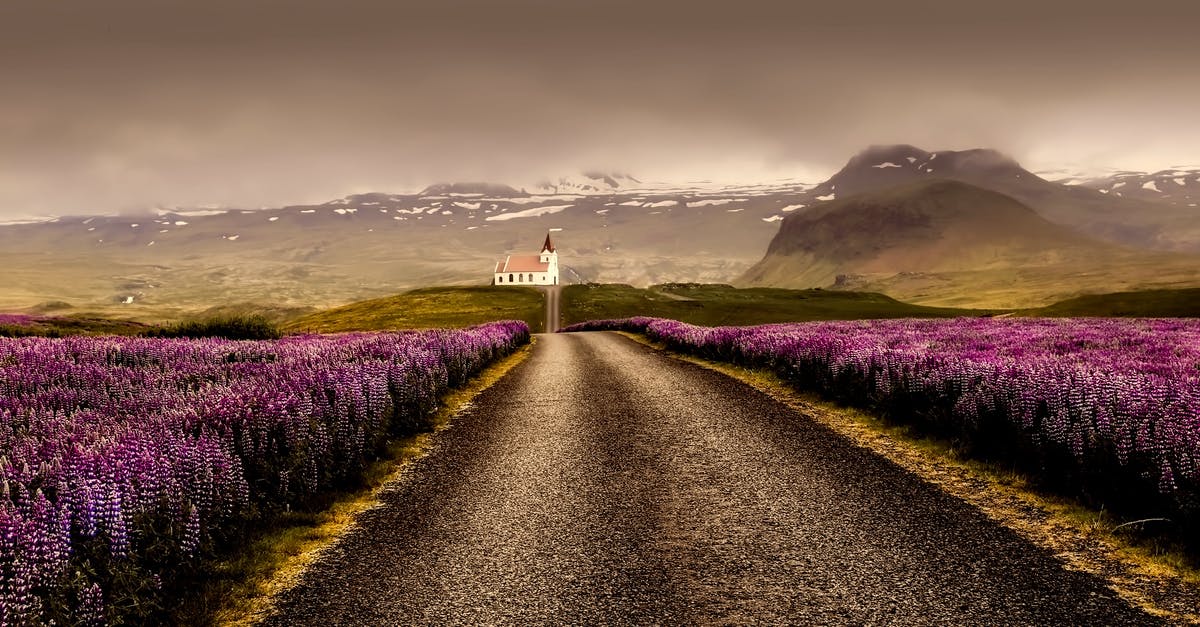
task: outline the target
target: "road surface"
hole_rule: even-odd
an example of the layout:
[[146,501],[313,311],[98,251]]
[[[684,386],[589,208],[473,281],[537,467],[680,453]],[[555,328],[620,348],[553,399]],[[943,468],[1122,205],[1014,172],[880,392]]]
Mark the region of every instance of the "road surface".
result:
[[561,317],[560,316],[560,299],[562,286],[555,285],[544,288],[545,298],[545,308],[546,314],[545,331],[548,333],[554,333],[559,329]]
[[280,598],[270,625],[498,624],[1154,624],[1156,620],[1124,603],[1095,577],[1065,570],[1055,558],[950,496],[738,381],[668,357],[613,333],[541,335],[531,357],[478,397],[472,408],[435,437],[435,447],[383,491],[383,505],[362,515],[359,522],[304,575],[300,584]]

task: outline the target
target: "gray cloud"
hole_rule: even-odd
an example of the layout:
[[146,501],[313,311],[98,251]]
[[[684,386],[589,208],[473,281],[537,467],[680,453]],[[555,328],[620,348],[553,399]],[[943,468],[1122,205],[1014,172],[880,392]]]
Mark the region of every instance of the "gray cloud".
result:
[[933,148],[997,147],[1037,167],[1062,163],[1152,168],[1199,160],[1200,130],[1192,112],[1200,92],[1194,65],[1200,45],[1190,31],[1200,15],[1194,2],[1140,2],[1108,7],[1082,2],[889,2],[841,2],[831,6],[792,2],[493,2],[489,0],[336,2],[118,0],[44,2],[17,0],[0,8],[0,215],[124,210],[155,204],[219,203],[248,206],[322,200],[355,191],[406,189],[445,179],[525,180],[600,166],[629,170],[651,178],[822,176],[867,143],[906,142]]

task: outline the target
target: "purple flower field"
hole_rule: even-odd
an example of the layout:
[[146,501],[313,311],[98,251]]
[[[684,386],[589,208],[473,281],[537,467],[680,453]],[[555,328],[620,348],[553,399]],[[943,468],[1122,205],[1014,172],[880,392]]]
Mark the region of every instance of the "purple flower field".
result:
[[1166,501],[1185,516],[1196,516],[1200,494],[1200,319],[1017,319],[889,320],[782,324],[751,327],[700,327],[663,319],[633,318],[577,324],[563,331],[615,329],[639,332],[681,351],[715,359],[775,370],[795,385],[850,404],[871,408],[898,422],[916,422],[932,430],[959,438],[993,455],[1023,459],[1054,483],[1065,483],[1096,496],[1105,494],[1149,508]]
[[423,426],[442,394],[530,339],[524,322],[499,322],[463,330],[288,337],[277,341],[249,342],[102,337],[0,339],[0,624],[134,622],[150,610],[137,605],[142,596],[150,599],[221,544],[234,542],[251,526],[357,480],[390,435],[410,432]]

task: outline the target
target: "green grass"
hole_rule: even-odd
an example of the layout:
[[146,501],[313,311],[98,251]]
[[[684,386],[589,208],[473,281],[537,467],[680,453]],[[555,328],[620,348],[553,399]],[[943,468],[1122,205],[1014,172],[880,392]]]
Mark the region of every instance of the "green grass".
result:
[[[620,284],[587,284],[564,286],[562,296],[563,325],[589,320],[641,316],[665,317],[702,325],[747,325],[783,322],[906,317],[950,317],[1013,313],[1020,316],[1093,316],[1200,317],[1200,289],[1151,290],[1080,296],[1044,307],[1012,311],[929,307],[905,303],[879,293],[813,289],[737,288],[719,284],[664,284],[642,289]],[[481,286],[423,288],[388,297],[363,301],[321,311],[299,308],[252,304],[225,305],[185,318],[184,322],[216,317],[263,316],[287,333],[359,331],[468,326],[500,319],[524,319],[535,333],[544,330],[543,293],[533,288]],[[9,335],[142,334],[152,327],[133,321],[103,318],[98,314],[81,313],[52,318],[31,328],[13,329]]]
[[273,323],[279,324],[319,311],[314,307],[301,307],[269,304],[258,302],[245,302],[241,303],[224,304],[208,308],[191,315],[185,317],[184,321],[200,320],[216,318],[237,318],[249,316],[258,316],[264,318]]
[[1061,301],[1045,307],[1022,310],[1016,315],[1027,316],[1068,317],[1200,317],[1200,288],[1134,291],[1087,295]]
[[525,321],[533,332],[540,332],[544,326],[543,296],[541,291],[531,288],[483,286],[479,287],[442,287],[417,289],[394,296],[359,302],[302,316],[283,324],[283,331],[295,333],[309,332],[316,333],[446,327],[465,327],[497,320],[512,319]]
[[189,321],[154,329],[145,334],[151,337],[172,338],[194,338],[217,337],[235,340],[271,340],[280,338],[283,334],[277,325],[264,316],[256,314],[248,315],[229,315]]
[[929,307],[907,304],[878,293],[822,290],[818,289],[802,290],[767,288],[740,289],[720,284],[665,284],[643,289],[617,284],[585,284],[564,286],[562,297],[563,325],[591,320],[642,316],[663,317],[706,326],[764,324],[768,323],[873,318],[977,316],[997,312],[984,310]]

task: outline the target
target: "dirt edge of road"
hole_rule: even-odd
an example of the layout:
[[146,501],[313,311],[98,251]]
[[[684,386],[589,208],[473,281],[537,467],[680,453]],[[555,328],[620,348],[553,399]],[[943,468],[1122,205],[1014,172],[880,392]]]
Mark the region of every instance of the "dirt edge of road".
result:
[[280,529],[265,536],[247,550],[263,554],[255,562],[253,570],[243,573],[232,585],[232,590],[214,616],[216,624],[231,626],[255,625],[272,611],[274,600],[298,583],[306,568],[353,526],[358,515],[380,505],[379,492],[408,468],[413,462],[429,452],[434,435],[448,427],[454,418],[470,407],[474,398],[497,382],[511,370],[529,357],[536,342],[536,337],[529,343],[508,356],[489,366],[462,388],[451,391],[434,417],[432,429],[394,442],[388,458],[378,461],[368,474],[368,488],[345,495],[316,516],[316,523]]
[[862,447],[884,457],[982,511],[985,515],[1055,554],[1067,568],[1101,577],[1120,597],[1150,613],[1176,623],[1200,624],[1200,574],[1169,562],[1148,549],[1126,542],[1111,532],[1112,523],[1105,521],[1103,513],[1085,509],[1077,503],[1033,492],[1023,478],[1001,468],[955,457],[945,444],[908,434],[903,428],[887,425],[868,413],[824,401],[813,395],[799,392],[772,373],[680,354],[639,334],[621,332],[625,336],[677,358],[731,376],[812,417]]

